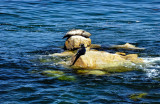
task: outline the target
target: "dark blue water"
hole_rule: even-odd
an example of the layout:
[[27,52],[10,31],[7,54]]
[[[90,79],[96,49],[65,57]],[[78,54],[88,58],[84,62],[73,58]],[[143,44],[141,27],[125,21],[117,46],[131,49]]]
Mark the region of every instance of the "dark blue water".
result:
[[[159,83],[160,75],[160,0],[1,0],[0,3],[0,104],[111,104],[109,103],[118,104],[142,103],[149,104],[156,104],[160,103],[160,81]],[[108,50],[108,46],[127,43],[127,42],[140,47],[147,48],[143,51],[132,51],[129,53],[138,53],[146,62],[153,63],[146,68],[139,69],[141,70],[122,73],[117,73],[103,76],[79,75],[73,72],[72,69],[68,69],[52,64],[45,64],[35,61],[38,57],[64,51],[61,47],[64,45],[65,40],[62,39],[65,33],[74,28],[83,29],[91,33],[92,44],[102,44],[102,50],[112,52],[112,50]],[[69,81],[63,81],[53,78],[49,78],[32,71],[42,71],[47,69],[54,70],[63,70],[66,74],[75,76],[77,80],[75,82]],[[131,100],[128,96],[135,93],[147,93],[147,96],[137,101]]]

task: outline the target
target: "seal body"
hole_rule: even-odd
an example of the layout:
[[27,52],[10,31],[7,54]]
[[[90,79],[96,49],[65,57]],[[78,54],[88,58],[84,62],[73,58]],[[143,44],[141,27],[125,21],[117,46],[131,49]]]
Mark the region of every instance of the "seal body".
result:
[[67,37],[68,38],[72,36],[78,35],[81,36],[88,38],[92,35],[88,32],[84,30],[80,29],[74,29],[70,31],[66,33],[66,34],[63,38],[63,39]]

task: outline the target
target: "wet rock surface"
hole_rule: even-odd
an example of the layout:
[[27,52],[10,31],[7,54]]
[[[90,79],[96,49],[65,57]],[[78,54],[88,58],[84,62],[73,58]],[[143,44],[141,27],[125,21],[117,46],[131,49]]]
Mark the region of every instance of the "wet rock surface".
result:
[[[107,68],[113,68],[117,67],[128,66],[132,65],[132,63],[137,64],[142,64],[143,62],[143,60],[137,57],[137,54],[131,54],[124,56],[116,54],[112,54],[107,52],[101,51],[87,51],[85,55],[83,55],[80,57],[79,58],[76,62],[74,66],[76,67],[88,69],[97,69],[110,70]],[[73,55],[71,62],[72,63],[74,61],[75,57]]]

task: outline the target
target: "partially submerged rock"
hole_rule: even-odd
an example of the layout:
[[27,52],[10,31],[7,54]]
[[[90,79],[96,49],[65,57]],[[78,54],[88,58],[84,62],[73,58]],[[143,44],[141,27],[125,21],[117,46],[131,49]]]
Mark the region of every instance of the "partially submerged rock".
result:
[[49,55],[52,56],[60,56],[58,57],[65,56],[73,56],[74,54],[74,52],[72,51],[65,51],[61,53],[56,53]]
[[50,70],[46,70],[41,73],[41,74],[46,76],[49,77],[57,78],[59,80],[70,81],[74,81],[77,79],[73,76],[69,76],[67,75],[62,71]]
[[[85,55],[80,56],[73,66],[71,66],[71,65],[75,59],[75,57],[76,51],[67,51],[60,53],[56,53],[49,56],[51,56],[55,57],[55,58],[60,60],[56,62],[56,64],[61,65],[62,65],[67,68],[79,69],[77,71],[78,74],[87,74],[102,75],[110,73],[118,72],[122,72],[134,70],[135,67],[138,67],[135,65],[143,65],[143,59],[140,58],[139,59],[137,54],[130,54],[126,55],[125,53],[120,52],[116,52],[116,54],[109,53],[104,51],[91,50],[87,50],[85,54]],[[89,69],[91,70],[88,70]]]
[[74,50],[80,48],[80,44],[84,44],[86,48],[87,47],[90,47],[91,43],[91,39],[90,38],[86,38],[81,36],[71,36],[70,38],[65,41],[65,48],[68,50]]
[[64,73],[63,71],[50,70],[46,70],[41,73],[41,74],[46,76],[49,77],[59,77],[65,74]]
[[[143,63],[143,60],[138,58],[137,55],[133,54],[135,55],[129,55],[123,56],[115,54],[107,53],[109,52],[99,51],[88,51],[85,53],[86,54],[79,57],[79,58],[74,65],[73,69],[74,68],[78,68],[91,69],[101,69],[109,71],[115,68],[120,68],[120,70],[126,70],[125,68],[121,68],[124,67],[130,66],[134,63],[139,64],[139,63]],[[74,61],[75,57],[73,56],[71,60],[71,64]],[[127,70],[132,70],[128,68],[127,68]]]
[[58,80],[71,81],[75,81],[77,79],[73,76],[70,76],[65,75],[58,77]]
[[144,48],[135,47],[134,45],[127,43],[123,45],[115,45],[110,47],[112,48],[121,49],[134,50],[144,50]]
[[88,70],[80,69],[75,72],[79,74],[93,75],[100,76],[105,75],[110,73],[100,70]]
[[90,48],[93,49],[100,49],[101,47],[101,45],[95,44],[91,44]]
[[[109,72],[121,72],[133,70],[132,66],[135,66],[135,64],[143,64],[143,59],[140,58],[139,59],[137,54],[131,54],[127,55],[124,53],[120,52],[116,52],[116,54],[112,54],[107,52],[102,51],[92,50],[89,48],[97,49],[101,48],[101,46],[96,44],[91,44],[91,39],[89,38],[90,34],[81,30],[71,30],[63,38],[68,37],[66,41],[65,42],[65,49],[70,51],[64,51],[66,52],[52,54],[51,56],[61,58],[65,57],[65,59],[58,62],[57,63],[57,64],[61,64],[65,67],[76,69],[81,69],[83,70],[78,70],[77,73],[101,75],[107,74]],[[76,50],[75,52],[75,50],[80,48],[80,44],[84,44],[86,48],[86,52],[85,55],[81,55],[78,59],[73,66],[71,66],[73,63],[75,59]],[[126,49],[142,49],[144,48],[139,48],[134,46],[134,45],[127,43],[123,45],[116,45],[111,47],[111,48]],[[83,36],[84,34],[85,32],[87,36]],[[90,69],[92,70],[87,70]]]
[[148,94],[146,93],[134,93],[136,94],[132,94],[128,97],[132,100],[137,101],[143,98]]
[[131,54],[125,55],[124,53],[122,54],[121,52],[120,56],[126,60],[129,60],[133,63],[137,63],[135,64],[142,63],[143,63],[143,59],[142,58],[138,58],[138,55],[136,54]]

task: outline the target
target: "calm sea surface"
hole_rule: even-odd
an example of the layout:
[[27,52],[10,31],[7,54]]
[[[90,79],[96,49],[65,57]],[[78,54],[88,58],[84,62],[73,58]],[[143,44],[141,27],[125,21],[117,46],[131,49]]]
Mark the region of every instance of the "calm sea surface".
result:
[[[0,104],[126,104],[135,103],[156,104],[160,103],[160,0],[1,0],[0,3]],[[138,70],[122,73],[117,73],[109,75],[100,76],[88,75],[79,75],[73,72],[72,69],[66,69],[53,63],[42,63],[36,60],[39,58],[51,54],[65,51],[60,47],[64,45],[65,40],[62,38],[66,32],[74,28],[83,29],[91,33],[92,34],[91,38],[93,44],[101,44],[102,48],[101,50],[109,52],[114,52],[114,50],[109,50],[108,47],[114,45],[129,43],[145,49],[144,51],[129,51],[129,53],[138,53],[146,62],[151,63],[146,67]],[[59,70],[63,71],[68,75],[76,77],[76,82],[68,81],[64,81],[44,76],[35,72],[38,71],[48,70]],[[136,93],[147,93],[146,97],[135,101],[129,98],[129,96]]]

